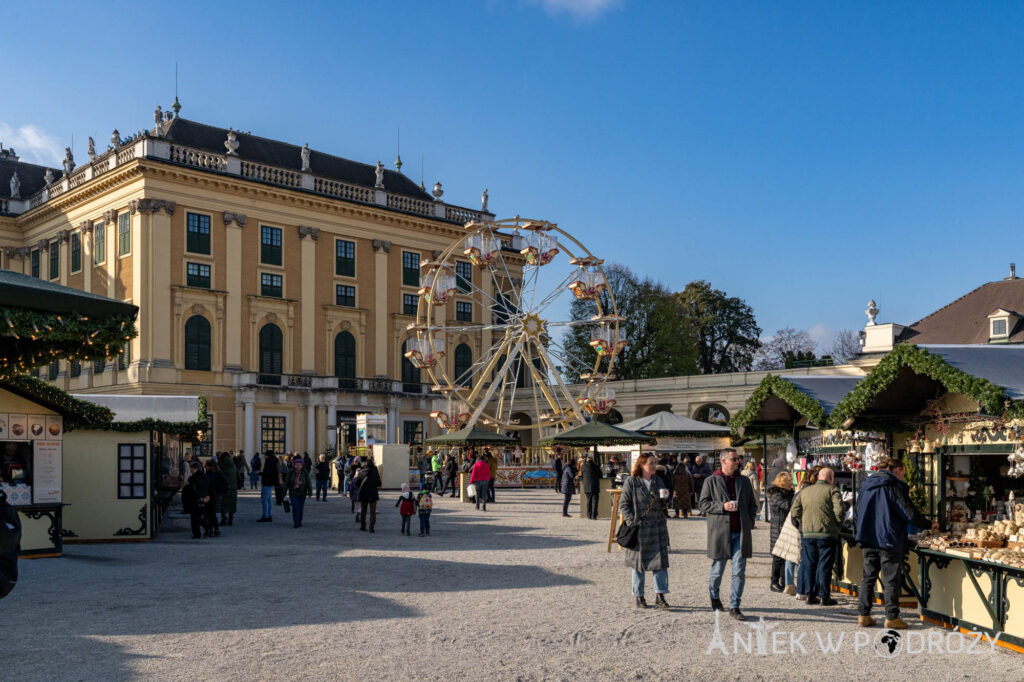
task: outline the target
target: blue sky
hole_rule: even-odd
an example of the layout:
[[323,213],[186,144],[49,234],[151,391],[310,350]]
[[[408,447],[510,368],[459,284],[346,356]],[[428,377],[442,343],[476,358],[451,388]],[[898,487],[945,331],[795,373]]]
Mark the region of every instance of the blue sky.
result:
[[0,109],[0,142],[48,163],[73,139],[76,158],[84,158],[87,135],[105,143],[114,127],[125,133],[151,125],[153,107],[173,102],[175,61],[179,63],[182,116],[301,144],[362,161],[393,163],[399,126],[405,173],[419,182],[422,156],[426,184],[441,180],[451,202],[475,207],[485,186],[500,217],[517,213],[557,221],[598,253],[677,288],[701,278],[751,303],[766,334],[788,325],[825,339],[837,329],[862,327],[867,299],[878,299],[883,321],[911,322],[984,282],[1006,276],[1010,261],[1024,262],[1018,235],[1021,222],[1024,4],[1015,3],[656,2],[649,0],[486,0],[474,2],[274,3],[15,3],[5,7]]

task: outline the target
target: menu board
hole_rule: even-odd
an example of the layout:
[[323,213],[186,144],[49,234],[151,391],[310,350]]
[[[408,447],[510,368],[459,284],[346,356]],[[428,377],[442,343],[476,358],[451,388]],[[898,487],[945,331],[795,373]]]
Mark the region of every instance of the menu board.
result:
[[61,415],[33,415],[0,413],[0,441],[9,440],[63,440],[63,424]]
[[33,504],[59,503],[62,501],[62,445],[60,441],[38,440],[34,442],[33,473]]

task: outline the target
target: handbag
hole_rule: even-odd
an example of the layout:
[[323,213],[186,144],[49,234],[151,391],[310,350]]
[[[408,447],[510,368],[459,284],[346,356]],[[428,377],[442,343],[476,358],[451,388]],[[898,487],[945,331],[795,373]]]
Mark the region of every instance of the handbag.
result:
[[291,510],[291,504],[289,499],[285,498],[283,501],[283,508],[286,513],[290,512]]
[[476,498],[476,485],[471,483],[467,485],[466,489],[466,493],[468,498]]
[[652,490],[649,496],[649,503],[645,511],[638,521],[634,524],[621,523],[616,532],[616,542],[625,549],[636,551],[639,547],[639,542],[638,535],[640,526],[653,505],[654,495]]

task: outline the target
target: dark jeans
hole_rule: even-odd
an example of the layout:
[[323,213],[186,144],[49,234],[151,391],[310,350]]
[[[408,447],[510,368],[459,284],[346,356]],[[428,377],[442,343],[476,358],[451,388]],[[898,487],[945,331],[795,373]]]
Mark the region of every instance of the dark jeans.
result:
[[367,520],[367,512],[369,509],[369,530],[374,531],[376,519],[376,514],[377,500],[372,501],[360,501],[360,518],[361,528],[366,530]]
[[487,489],[488,501],[494,504],[495,500],[495,479],[491,478],[488,482]]
[[292,496],[288,496],[290,497],[293,522],[294,527],[298,527],[301,526],[303,519],[304,504],[306,500],[305,496],[300,497]]
[[831,538],[809,538],[803,537],[801,544],[801,569],[805,572],[809,597],[818,596],[823,599],[830,598],[831,580],[831,574],[834,563],[835,539]]
[[401,514],[401,526],[400,533],[406,533],[410,532],[411,521],[412,515]]
[[586,493],[587,503],[587,516],[591,519],[598,519],[599,497],[599,492],[594,493]]
[[771,577],[771,585],[785,586],[784,577],[785,559],[777,556],[772,556]]
[[564,493],[563,510],[563,515],[568,515],[568,510],[573,494],[572,492]]
[[458,473],[445,478],[444,484],[441,493],[443,496],[448,490],[449,486],[451,487],[452,497],[456,496],[459,491]]
[[327,500],[327,494],[329,487],[329,480],[324,480],[316,479],[316,499],[320,501],[321,490],[323,495],[323,500]]
[[207,509],[207,504],[197,501],[190,514],[191,526],[192,534],[194,538],[200,538],[202,531],[210,532],[210,528],[208,522],[209,517]]
[[429,534],[430,528],[430,512],[429,511],[425,512],[419,512],[420,532]]
[[886,618],[892,620],[899,618],[899,597],[901,581],[902,559],[902,553],[880,549],[870,548],[864,548],[863,555],[863,577],[858,593],[859,615],[870,615],[874,599],[876,581],[881,577]]
[[284,486],[279,484],[275,486],[275,501],[277,505],[283,504],[284,496]]

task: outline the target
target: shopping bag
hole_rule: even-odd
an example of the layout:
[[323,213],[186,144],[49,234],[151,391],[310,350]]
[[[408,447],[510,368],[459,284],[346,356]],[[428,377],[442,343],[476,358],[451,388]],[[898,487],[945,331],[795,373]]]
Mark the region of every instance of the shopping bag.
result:
[[466,491],[467,493],[467,497],[472,499],[476,497],[476,485],[471,483],[467,485]]

